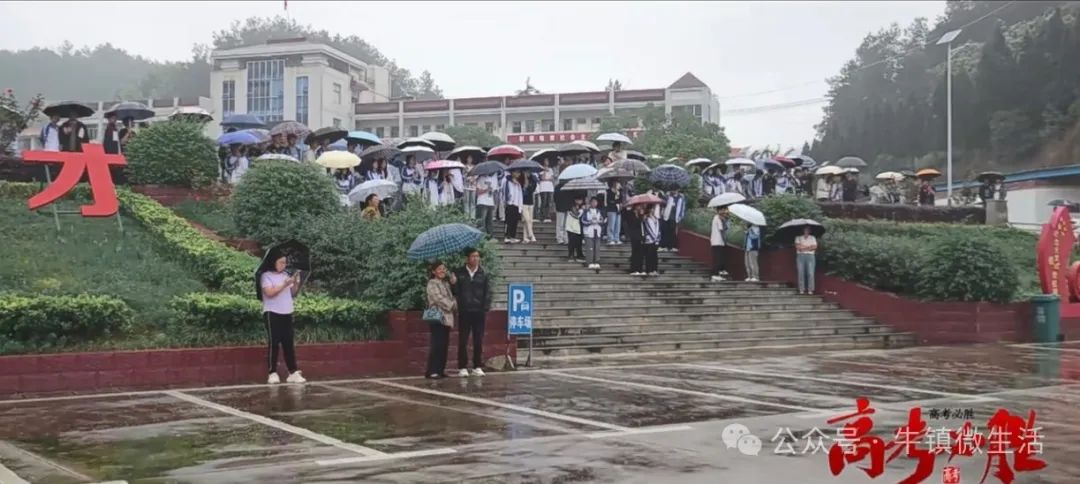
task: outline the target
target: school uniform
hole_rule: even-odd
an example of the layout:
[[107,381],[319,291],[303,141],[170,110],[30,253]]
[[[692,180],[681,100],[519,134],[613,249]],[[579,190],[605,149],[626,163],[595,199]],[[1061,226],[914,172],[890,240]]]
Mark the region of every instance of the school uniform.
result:
[[685,197],[678,193],[667,198],[662,212],[661,239],[660,247],[665,250],[669,251],[673,251],[677,250],[677,237],[678,227],[685,215]]
[[524,196],[522,186],[515,180],[509,178],[506,184],[504,197],[505,201],[505,222],[506,226],[505,237],[506,241],[512,241],[517,240],[516,235],[524,203]]
[[587,263],[591,266],[598,265],[598,252],[603,230],[604,220],[604,216],[602,212],[599,208],[589,208],[582,213],[581,220],[583,227],[583,234],[588,252],[588,256]]
[[660,242],[660,221],[655,212],[647,215],[643,221],[644,231],[644,270],[647,274],[654,275],[658,275],[658,245]]
[[633,211],[627,210],[624,217],[624,228],[631,246],[630,265],[630,273],[633,275],[641,275],[644,270],[644,225],[641,218]]
[[759,274],[758,257],[761,246],[761,242],[760,227],[752,224],[746,231],[744,243],[744,261],[746,268],[747,276],[747,280],[751,281],[755,281],[759,280]]
[[726,244],[725,239],[725,235],[728,228],[728,221],[717,214],[712,219],[710,235],[710,240],[713,263],[713,274],[717,277],[725,277],[728,273],[726,269],[725,251],[724,250]]
[[566,214],[566,231],[568,239],[568,258],[572,260],[582,260],[585,258],[582,247],[583,241],[581,218],[583,212],[579,207],[574,207]]

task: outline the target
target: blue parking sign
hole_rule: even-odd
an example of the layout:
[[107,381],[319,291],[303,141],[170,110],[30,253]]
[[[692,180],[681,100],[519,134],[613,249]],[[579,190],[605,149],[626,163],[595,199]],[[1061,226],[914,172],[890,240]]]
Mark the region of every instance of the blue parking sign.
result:
[[515,336],[528,335],[532,335],[533,320],[533,288],[532,284],[510,284],[508,294],[508,333]]

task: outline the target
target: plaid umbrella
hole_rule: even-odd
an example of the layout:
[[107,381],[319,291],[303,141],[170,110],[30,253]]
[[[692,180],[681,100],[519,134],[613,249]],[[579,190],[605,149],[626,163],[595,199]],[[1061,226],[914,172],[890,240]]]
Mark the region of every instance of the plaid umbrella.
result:
[[626,159],[614,163],[613,168],[620,170],[635,172],[649,172],[650,170],[649,166],[640,160]]
[[285,121],[275,125],[270,131],[271,136],[281,135],[286,136],[292,135],[301,138],[307,135],[310,131],[308,127],[303,124],[296,121]]
[[518,170],[525,170],[538,172],[543,170],[543,167],[538,163],[531,160],[521,159],[513,162],[508,166],[507,170],[515,171]]
[[679,189],[684,188],[690,184],[691,178],[688,172],[684,169],[675,165],[662,165],[651,172],[649,178],[652,183],[658,187],[664,189]]
[[581,190],[582,191],[604,191],[608,188],[606,184],[598,180],[592,176],[572,180],[563,185],[562,190],[567,191]]
[[305,275],[309,274],[311,269],[310,252],[307,246],[295,240],[290,240],[273,246],[267,250],[256,270],[254,279],[257,298],[262,301],[263,296],[261,288],[261,277],[264,272],[274,270],[275,261],[282,257],[287,257],[287,265],[286,272],[291,272],[297,270],[303,271],[301,285],[305,279]]
[[383,145],[379,144],[379,145],[370,146],[362,151],[360,155],[365,161],[377,159],[388,159],[398,155],[401,151],[391,146]]
[[469,176],[489,176],[505,170],[507,168],[503,164],[497,161],[485,161],[474,166],[468,173]]
[[121,120],[130,118],[136,121],[147,119],[153,117],[155,112],[143,104],[136,102],[120,102],[105,112],[106,115],[114,114]]
[[437,226],[427,230],[419,235],[412,243],[408,249],[407,256],[409,260],[418,261],[432,260],[439,257],[460,252],[467,248],[474,246],[485,238],[485,234],[473,227],[459,223],[451,223]]

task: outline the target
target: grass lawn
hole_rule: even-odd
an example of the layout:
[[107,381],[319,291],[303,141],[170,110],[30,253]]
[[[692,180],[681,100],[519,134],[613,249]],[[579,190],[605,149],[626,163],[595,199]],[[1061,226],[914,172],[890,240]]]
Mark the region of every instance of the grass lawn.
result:
[[[86,219],[78,215],[60,215],[61,232],[57,232],[50,210],[29,211],[23,200],[0,199],[0,254],[4,255],[0,270],[0,288],[18,292],[55,295],[81,293],[110,295],[124,299],[136,313],[136,319],[140,326],[150,330],[165,323],[168,315],[165,305],[173,296],[206,290],[205,286],[177,264],[163,258],[155,252],[152,237],[134,220],[123,218],[125,234],[121,235],[115,218]],[[78,206],[72,202],[61,202],[60,210],[74,210]]]
[[215,232],[223,238],[233,238],[238,236],[231,211],[225,201],[201,201],[187,200],[173,207],[174,211],[184,218],[204,226]]

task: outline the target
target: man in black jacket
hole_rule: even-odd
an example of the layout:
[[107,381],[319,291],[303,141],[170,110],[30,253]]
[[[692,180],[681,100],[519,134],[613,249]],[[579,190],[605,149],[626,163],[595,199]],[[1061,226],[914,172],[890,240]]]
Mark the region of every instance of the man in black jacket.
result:
[[471,331],[473,343],[473,365],[472,376],[484,376],[483,368],[483,344],[486,314],[490,310],[492,297],[491,281],[480,266],[480,254],[477,249],[471,248],[466,250],[467,264],[451,275],[451,284],[457,299],[459,312],[459,332],[458,359],[459,377],[469,377],[467,346]]
[[565,245],[569,242],[565,226],[567,214],[574,205],[574,198],[575,192],[571,191],[564,191],[563,188],[566,182],[560,182],[555,186],[554,195],[556,211],[556,236],[558,244]]

